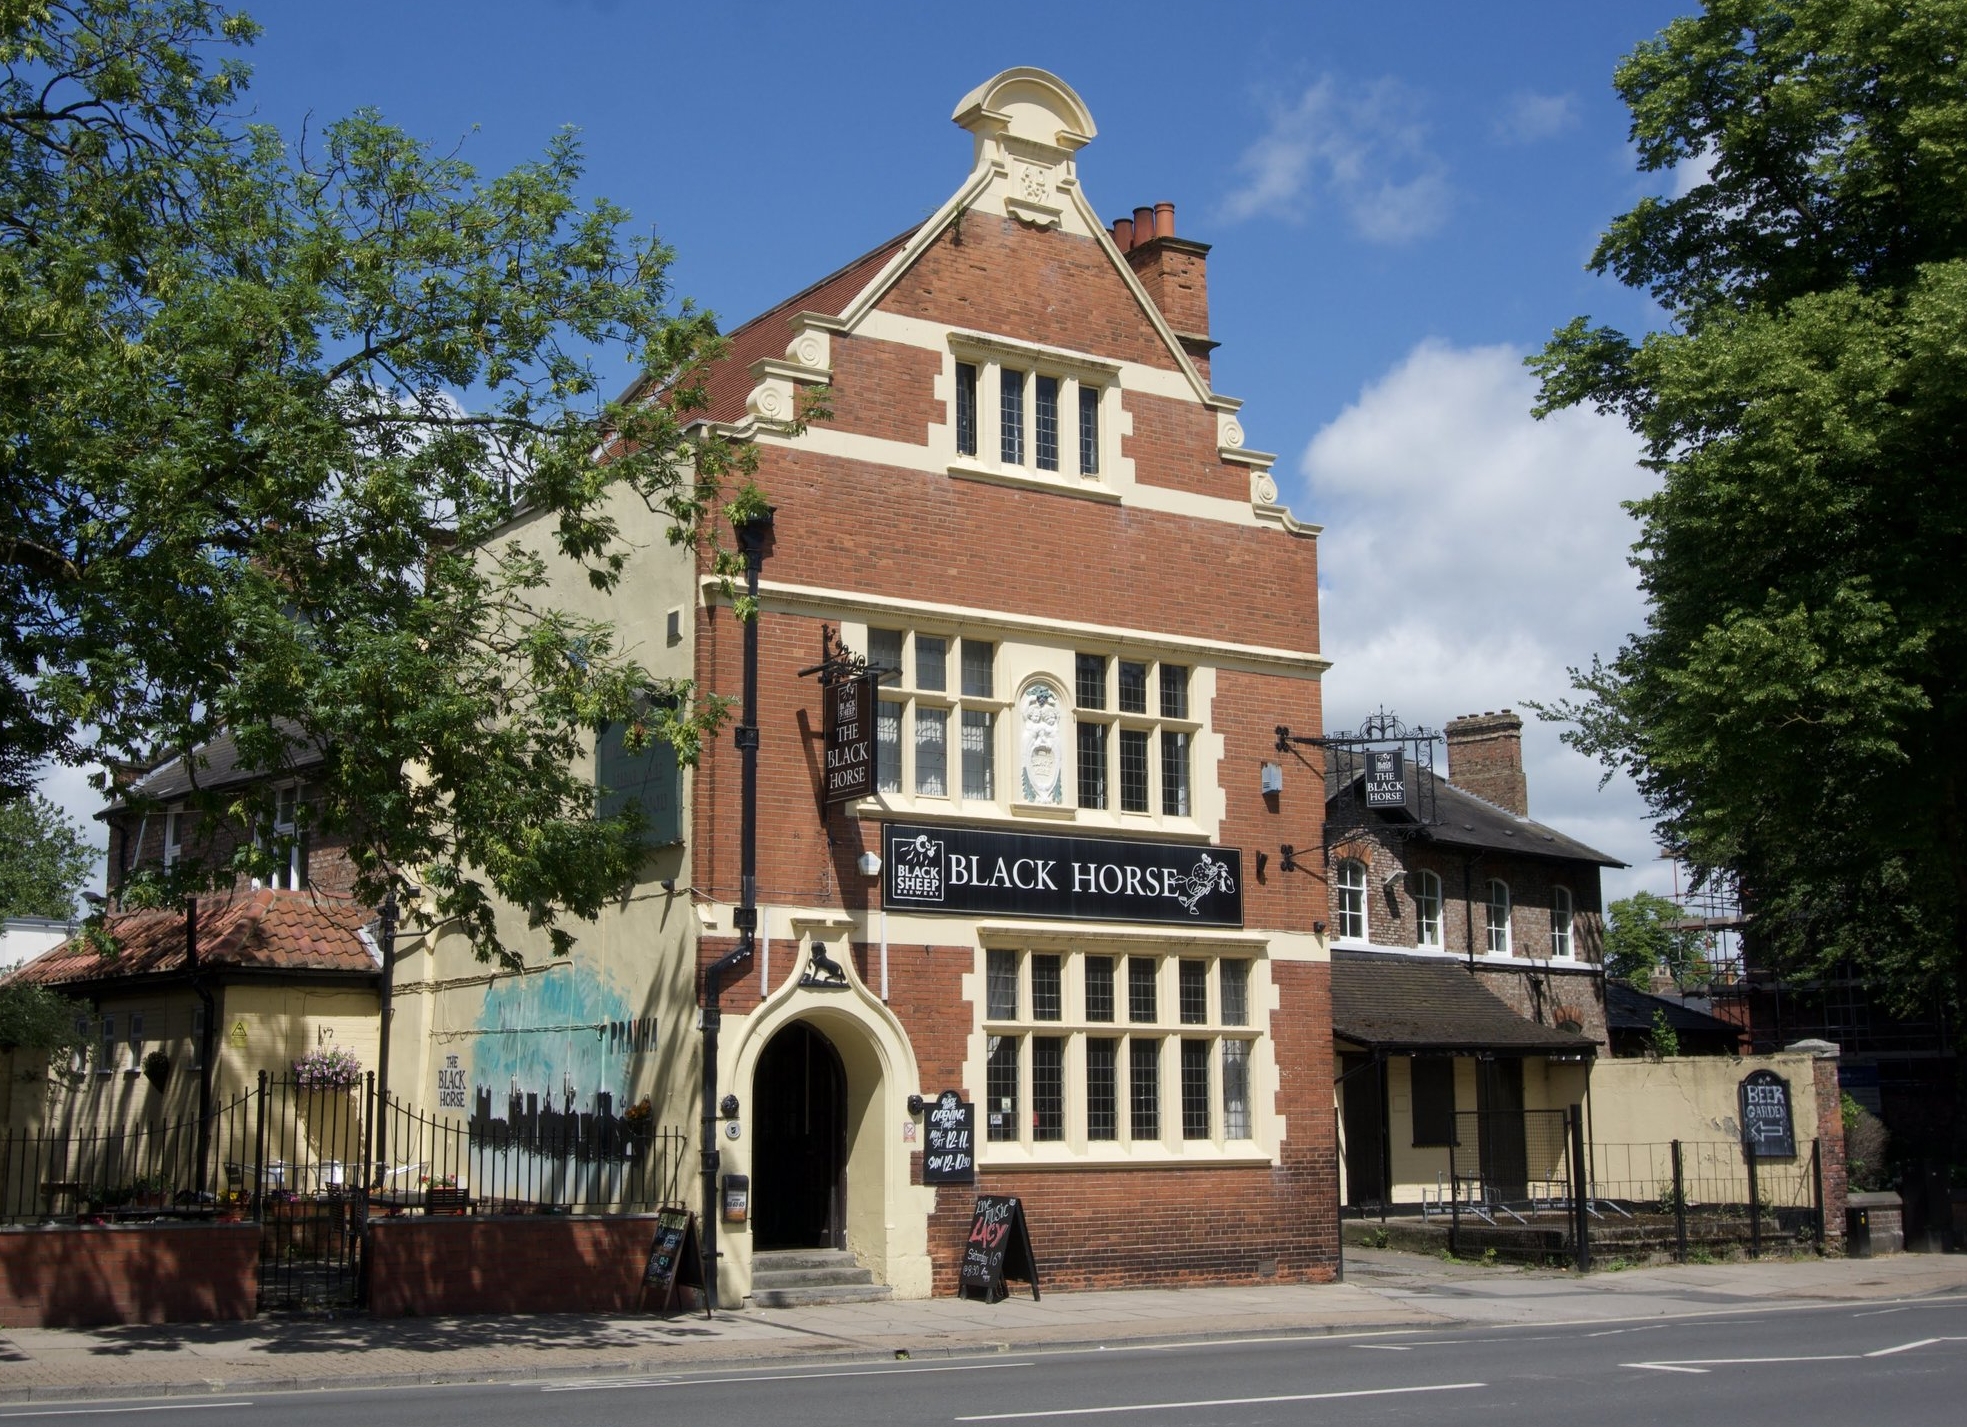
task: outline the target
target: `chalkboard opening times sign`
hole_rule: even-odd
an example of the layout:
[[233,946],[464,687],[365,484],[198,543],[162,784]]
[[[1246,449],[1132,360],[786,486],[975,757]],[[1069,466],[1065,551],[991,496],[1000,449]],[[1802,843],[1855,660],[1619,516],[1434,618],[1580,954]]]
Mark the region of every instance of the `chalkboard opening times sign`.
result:
[[927,1112],[927,1143],[923,1168],[923,1184],[966,1184],[975,1182],[975,1106],[963,1101],[957,1091],[945,1090]]

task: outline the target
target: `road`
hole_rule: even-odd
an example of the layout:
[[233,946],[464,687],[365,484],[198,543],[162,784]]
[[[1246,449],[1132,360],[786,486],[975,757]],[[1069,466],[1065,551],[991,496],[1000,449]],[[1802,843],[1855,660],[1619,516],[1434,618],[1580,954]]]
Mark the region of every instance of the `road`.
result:
[[866,1424],[1179,1424],[1189,1427],[1271,1424],[1507,1424],[1511,1427],[1683,1427],[1817,1424],[1958,1425],[1967,1414],[1967,1297],[1898,1303],[1728,1310],[1652,1321],[1513,1329],[1488,1327],[998,1354],[967,1358],[686,1372],[654,1377],[221,1396],[122,1403],[65,1403],[0,1409],[0,1421],[55,1418],[78,1424],[183,1413],[197,1423],[249,1423],[273,1413],[284,1427],[433,1427],[538,1427],[544,1422],[620,1427],[723,1421],[754,1427],[862,1427]]

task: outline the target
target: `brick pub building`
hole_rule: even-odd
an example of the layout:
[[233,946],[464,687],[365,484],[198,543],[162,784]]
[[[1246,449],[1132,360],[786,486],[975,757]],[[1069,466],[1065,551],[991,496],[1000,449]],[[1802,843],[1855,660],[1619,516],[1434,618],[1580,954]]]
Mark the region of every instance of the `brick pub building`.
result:
[[[843,1249],[900,1297],[952,1293],[976,1192],[1021,1197],[1047,1287],[1327,1279],[1336,1264],[1336,1172],[1325,894],[1315,878],[1279,874],[1276,847],[1318,838],[1324,797],[1314,776],[1267,796],[1259,782],[1279,725],[1320,726],[1315,534],[1279,505],[1267,455],[1247,449],[1237,402],[1212,390],[1205,245],[1177,235],[1170,204],[1104,225],[1080,189],[1077,155],[1096,128],[1073,90],[1042,70],[1010,69],[966,96],[953,119],[974,137],[973,168],[934,216],[737,329],[710,386],[709,422],[759,449],[758,482],[776,511],[761,585],[757,954],[724,985],[719,1074],[721,1171],[749,1178],[749,1220],[720,1226],[722,1302],[755,1288],[779,1251]],[[441,936],[398,971],[396,1059],[429,1087],[439,1051],[468,1071],[475,1104],[505,1105],[529,1072],[509,1059],[529,1029],[593,1021],[603,1049],[569,1094],[601,1110],[650,1098],[660,1123],[695,1128],[702,1042],[695,1023],[699,972],[738,945],[740,759],[726,734],[683,776],[660,754],[628,760],[605,734],[596,753],[602,787],[640,797],[659,829],[642,880],[566,960],[523,977],[485,974]],[[624,530],[646,544],[606,612],[653,671],[732,698],[741,692],[743,627],[707,568],[666,547],[638,507],[623,506]],[[880,669],[869,794],[826,804],[823,689],[809,676],[828,635]],[[975,1108],[975,1184],[924,1184],[927,1102],[950,1090]],[[792,415],[821,386],[830,414],[798,429]]]

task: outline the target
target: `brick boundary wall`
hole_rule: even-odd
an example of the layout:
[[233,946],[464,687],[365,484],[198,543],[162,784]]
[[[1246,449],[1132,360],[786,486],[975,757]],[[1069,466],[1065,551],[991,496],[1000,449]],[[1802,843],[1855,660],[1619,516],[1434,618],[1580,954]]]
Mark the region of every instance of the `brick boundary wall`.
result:
[[1842,1114],[1842,1093],[1838,1075],[1840,1058],[1836,1052],[1818,1053],[1813,1062],[1817,1123],[1815,1129],[1820,1156],[1823,1186],[1824,1233],[1826,1248],[1841,1248],[1844,1240],[1848,1186]]
[[51,1226],[0,1230],[0,1327],[78,1328],[118,1324],[153,1324],[251,1319],[257,1312],[261,1226],[255,1223],[106,1226]]
[[649,1308],[642,1279],[656,1227],[656,1215],[600,1217],[512,1216],[405,1217],[371,1220],[368,1241],[369,1314],[377,1318],[499,1313],[634,1312]]

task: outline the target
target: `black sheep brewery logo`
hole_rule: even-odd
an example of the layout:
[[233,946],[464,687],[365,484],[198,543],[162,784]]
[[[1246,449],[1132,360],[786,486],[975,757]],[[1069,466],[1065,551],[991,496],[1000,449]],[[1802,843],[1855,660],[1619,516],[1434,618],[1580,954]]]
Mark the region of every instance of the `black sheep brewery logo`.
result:
[[919,833],[910,840],[898,842],[893,849],[893,896],[899,900],[939,903],[943,901],[947,884],[945,843],[925,833]]
[[1241,926],[1241,855],[1237,849],[1115,839],[1016,833],[980,828],[891,825],[885,839],[888,852],[884,898],[887,906],[933,911],[1100,921]]

